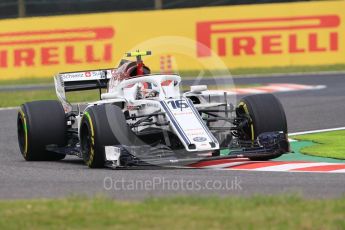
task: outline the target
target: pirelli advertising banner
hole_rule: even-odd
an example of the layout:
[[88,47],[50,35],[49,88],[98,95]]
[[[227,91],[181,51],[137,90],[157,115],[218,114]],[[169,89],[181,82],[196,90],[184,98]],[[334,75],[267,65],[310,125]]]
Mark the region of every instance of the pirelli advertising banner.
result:
[[297,3],[250,5],[155,11],[92,14],[65,16],[43,17],[20,19],[0,20],[0,79],[13,79],[25,77],[50,77],[59,72],[115,67],[127,51],[139,50],[151,50],[153,55],[145,60],[146,64],[156,73],[167,66],[174,71],[205,69],[266,67],[279,66],[308,65],[321,65],[345,63],[345,1],[329,1]]

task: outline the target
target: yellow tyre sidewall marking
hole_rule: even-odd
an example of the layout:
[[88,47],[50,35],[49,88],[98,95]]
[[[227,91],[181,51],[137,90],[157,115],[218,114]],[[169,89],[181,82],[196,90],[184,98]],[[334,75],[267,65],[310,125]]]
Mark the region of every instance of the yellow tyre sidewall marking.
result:
[[24,145],[24,157],[28,156],[27,155],[28,149],[28,134],[27,125],[26,118],[25,114],[21,108],[19,111],[19,112],[21,115],[21,117],[23,124],[25,138]]
[[254,127],[251,116],[250,115],[247,105],[243,102],[240,102],[239,105],[239,107],[243,107],[244,110],[247,115],[249,116],[250,120],[251,136],[251,140],[254,141]]
[[84,113],[89,122],[91,133],[91,139],[90,152],[90,156],[88,162],[87,160],[87,165],[90,166],[91,166],[92,163],[94,158],[95,152],[94,147],[95,143],[94,138],[94,129],[91,117],[89,113],[87,112]]

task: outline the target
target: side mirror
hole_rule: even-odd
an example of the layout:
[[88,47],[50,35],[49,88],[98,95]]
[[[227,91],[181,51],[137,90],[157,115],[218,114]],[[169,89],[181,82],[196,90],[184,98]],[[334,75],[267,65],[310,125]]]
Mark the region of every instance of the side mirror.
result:
[[196,86],[191,86],[190,89],[191,92],[196,93],[200,92],[205,91],[208,89],[207,86],[208,85],[194,85]]
[[101,94],[101,99],[103,100],[110,99],[114,99],[120,97],[119,93],[105,93]]

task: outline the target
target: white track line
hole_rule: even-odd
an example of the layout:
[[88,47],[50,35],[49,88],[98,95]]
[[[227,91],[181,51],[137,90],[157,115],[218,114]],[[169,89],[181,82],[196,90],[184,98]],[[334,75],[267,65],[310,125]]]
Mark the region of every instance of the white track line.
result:
[[332,163],[320,163],[316,162],[314,163],[289,163],[281,165],[270,166],[259,168],[253,169],[251,170],[258,171],[288,171],[296,169],[309,167],[320,166],[332,165]]
[[4,111],[8,110],[19,109],[19,107],[6,107],[4,108],[0,108],[0,111]]
[[248,161],[244,161],[242,162],[238,162],[224,163],[212,165],[206,166],[201,167],[201,168],[208,169],[212,169],[223,168],[235,166],[240,165],[247,163],[248,163]]
[[299,132],[291,133],[287,134],[290,136],[301,135],[308,134],[319,133],[333,131],[345,130],[345,127],[340,127],[336,128],[323,129],[317,130],[305,131]]
[[337,170],[333,170],[332,173],[345,173],[345,169],[339,169]]

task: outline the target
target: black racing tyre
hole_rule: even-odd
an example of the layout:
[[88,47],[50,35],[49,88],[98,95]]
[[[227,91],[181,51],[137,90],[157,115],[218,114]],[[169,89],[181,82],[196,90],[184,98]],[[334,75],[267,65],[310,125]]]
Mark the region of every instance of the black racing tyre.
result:
[[107,104],[97,105],[88,108],[84,113],[80,127],[80,140],[83,158],[84,162],[91,168],[100,168],[104,167],[105,161],[105,146],[120,145],[124,145],[131,146],[136,139],[135,134],[131,131],[126,122],[126,120],[121,108],[115,105]]
[[259,94],[257,95],[253,95],[247,96],[241,99],[238,108],[238,113],[247,114],[251,121],[246,131],[251,140],[255,140],[259,134],[266,132],[282,131],[287,134],[287,125],[286,116],[283,108],[279,100],[272,94]]
[[53,152],[47,151],[45,146],[50,145],[60,147],[66,146],[66,130],[67,128],[65,114],[64,110],[60,102],[52,100],[48,100],[44,101],[36,101],[23,104],[18,111],[17,124],[18,141],[20,150],[25,160],[30,161],[52,161],[64,159],[66,155]]
[[[240,116],[244,114],[249,118],[249,122],[248,126],[244,128],[245,133],[248,140],[255,140],[261,133],[268,132],[283,131],[286,135],[288,131],[286,117],[284,110],[280,102],[274,95],[270,94],[259,94],[257,95],[253,95],[247,96],[241,99],[237,111],[237,115]],[[279,156],[266,156],[268,157],[250,158],[253,160],[268,160]]]

